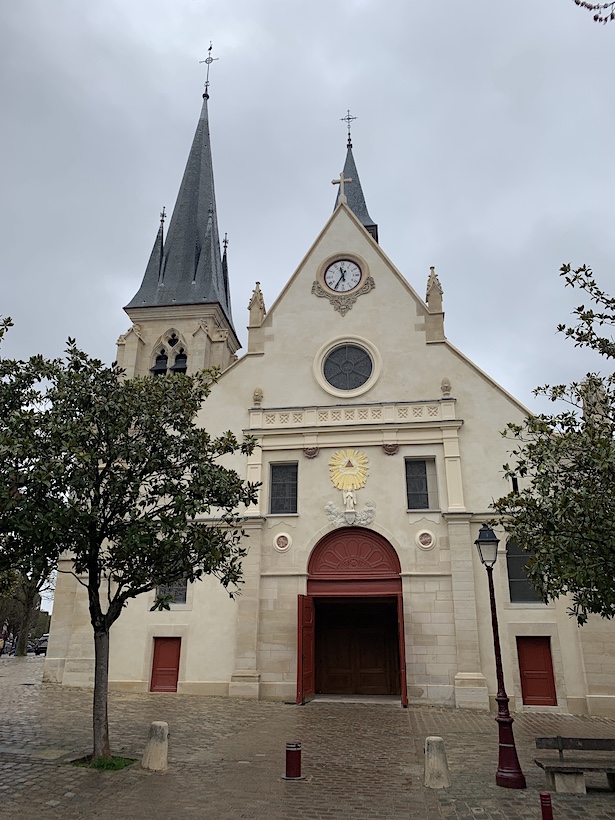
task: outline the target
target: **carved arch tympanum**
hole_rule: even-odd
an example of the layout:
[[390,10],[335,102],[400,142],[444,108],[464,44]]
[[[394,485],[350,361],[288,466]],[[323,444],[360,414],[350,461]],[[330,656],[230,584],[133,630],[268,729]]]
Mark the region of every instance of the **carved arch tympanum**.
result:
[[396,551],[384,537],[373,531],[358,527],[342,527],[328,534],[315,546],[308,563],[308,593],[325,594],[344,594],[367,593],[380,594],[401,591],[400,564]]

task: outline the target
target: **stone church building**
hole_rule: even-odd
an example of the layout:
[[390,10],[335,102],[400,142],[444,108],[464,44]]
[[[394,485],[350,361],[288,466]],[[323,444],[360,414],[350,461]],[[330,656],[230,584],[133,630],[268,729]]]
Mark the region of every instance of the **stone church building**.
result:
[[[131,602],[111,631],[110,687],[133,692],[157,691],[303,702],[317,695],[396,696],[401,702],[487,709],[497,690],[486,573],[474,545],[481,524],[491,518],[490,503],[509,490],[502,468],[508,457],[501,432],[509,421],[519,422],[528,411],[446,339],[441,284],[434,269],[412,284],[380,247],[377,224],[368,211],[349,139],[335,207],[312,244],[272,305],[265,280],[247,295],[248,343],[242,354],[231,310],[226,248],[220,251],[206,94],[178,196],[165,236],[162,222],[140,288],[125,309],[133,325],[118,341],[117,360],[129,375],[162,375],[219,366],[223,373],[201,413],[200,422],[214,435],[226,430],[253,435],[259,444],[250,457],[237,455],[229,464],[248,480],[262,483],[258,503],[246,511],[247,553],[242,594],[233,601],[213,578],[174,589],[170,612],[151,612],[154,592]],[[610,650],[609,625],[594,617],[582,630],[566,613],[566,601],[543,605],[523,576],[524,555],[500,532],[499,558],[494,571],[506,685],[515,710],[548,709],[577,714],[615,714],[615,656]],[[71,574],[59,574],[44,679],[72,686],[93,685],[93,648],[86,594]],[[323,185],[330,186],[331,169],[324,169]]]

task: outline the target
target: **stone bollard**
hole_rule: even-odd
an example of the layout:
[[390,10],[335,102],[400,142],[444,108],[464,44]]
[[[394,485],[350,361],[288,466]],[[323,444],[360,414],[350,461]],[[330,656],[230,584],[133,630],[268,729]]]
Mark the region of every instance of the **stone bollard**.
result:
[[141,765],[145,769],[156,771],[162,771],[167,769],[168,745],[168,723],[160,721],[156,721],[151,723],[147,742]]
[[425,762],[424,785],[429,788],[437,789],[451,787],[451,782],[447,762],[443,738],[435,736],[425,738]]

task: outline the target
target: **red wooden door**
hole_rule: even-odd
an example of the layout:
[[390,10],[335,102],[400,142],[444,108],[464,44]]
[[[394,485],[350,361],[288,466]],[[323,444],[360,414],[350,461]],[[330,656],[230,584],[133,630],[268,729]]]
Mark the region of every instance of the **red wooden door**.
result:
[[179,672],[179,664],[181,644],[181,638],[169,637],[154,638],[154,651],[150,691],[155,692],[176,692]]
[[398,628],[399,650],[400,675],[401,691],[401,703],[403,707],[408,707],[407,680],[406,669],[405,646],[404,618],[403,607],[403,593],[397,593],[397,610]]
[[315,645],[314,622],[314,600],[312,596],[298,595],[298,643],[297,666],[297,694],[296,703],[303,704],[315,695],[315,655],[314,651]]
[[533,637],[517,637],[517,644],[523,704],[533,705],[556,706],[557,702],[550,645],[550,638],[546,636]]

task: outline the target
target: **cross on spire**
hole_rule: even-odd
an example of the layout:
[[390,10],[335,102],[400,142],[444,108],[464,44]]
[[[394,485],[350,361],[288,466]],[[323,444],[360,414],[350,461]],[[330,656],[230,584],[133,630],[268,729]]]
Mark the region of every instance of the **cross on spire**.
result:
[[348,147],[352,147],[351,134],[351,122],[357,119],[357,117],[351,115],[348,108],[346,115],[339,120],[346,122],[348,131],[348,139],[347,143]]
[[347,199],[345,195],[345,191],[344,187],[345,183],[349,183],[352,182],[352,178],[345,178],[343,172],[339,175],[339,179],[332,180],[332,184],[341,186],[340,187],[338,199],[338,203],[347,203]]
[[207,66],[206,80],[204,86],[205,90],[203,96],[205,99],[209,99],[208,89],[209,85],[209,78],[210,66],[212,62],[217,60],[220,58],[212,58],[211,54],[213,46],[210,40],[210,45],[208,49],[208,57],[204,60],[198,62],[201,64],[206,64]]

